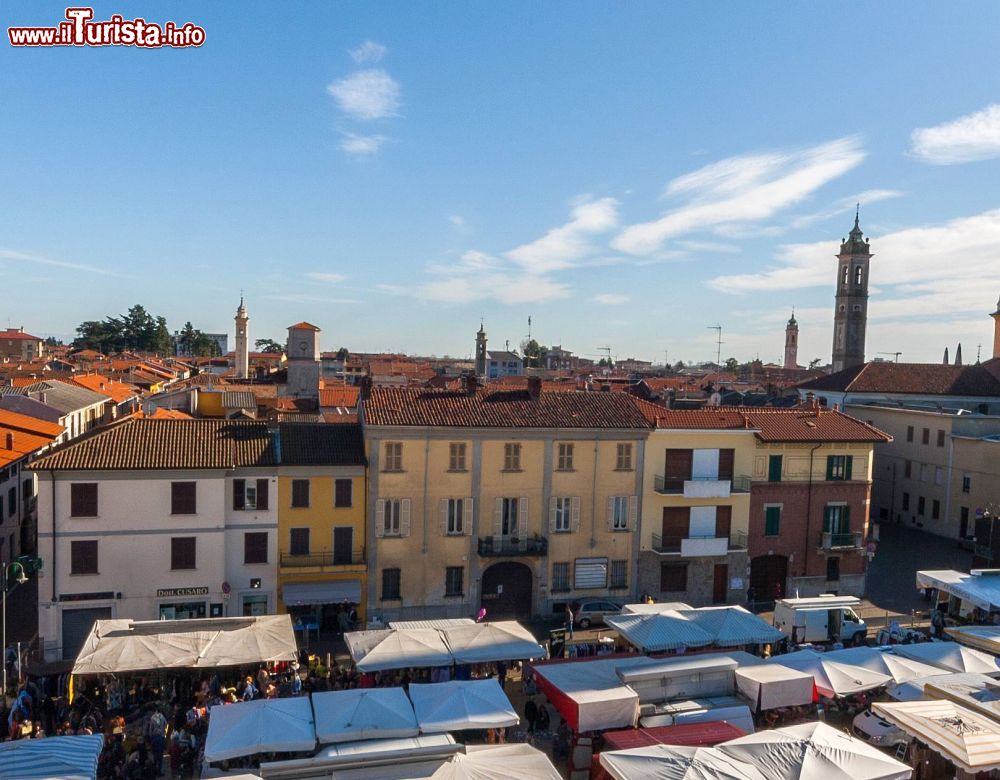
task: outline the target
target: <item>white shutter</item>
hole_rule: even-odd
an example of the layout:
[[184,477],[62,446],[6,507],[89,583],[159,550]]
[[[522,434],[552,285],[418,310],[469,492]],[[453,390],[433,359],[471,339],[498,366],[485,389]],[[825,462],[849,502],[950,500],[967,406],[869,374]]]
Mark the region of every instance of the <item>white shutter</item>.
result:
[[519,502],[518,525],[518,536],[523,544],[527,538],[528,532],[528,497],[521,497]]
[[400,535],[403,537],[408,537],[410,533],[410,515],[411,503],[409,498],[400,499]]
[[375,535],[378,539],[384,536],[384,523],[385,499],[378,499],[375,503]]
[[629,529],[634,532],[638,530],[638,496],[633,495],[629,497],[629,513],[628,517]]
[[555,497],[551,497],[550,502],[549,517],[550,533],[556,533],[556,521],[557,503],[558,499]]
[[615,496],[609,496],[607,500],[607,527],[608,531],[614,531],[614,516]]
[[502,497],[495,500],[495,514],[493,528],[493,542],[495,550],[499,550],[502,538],[502,523],[503,501]]
[[571,498],[571,529],[574,533],[579,532],[580,524],[580,511],[581,499],[577,495]]
[[463,535],[472,536],[473,516],[473,497],[466,497],[463,501]]
[[439,512],[440,516],[440,532],[443,537],[448,534],[448,499],[441,499]]

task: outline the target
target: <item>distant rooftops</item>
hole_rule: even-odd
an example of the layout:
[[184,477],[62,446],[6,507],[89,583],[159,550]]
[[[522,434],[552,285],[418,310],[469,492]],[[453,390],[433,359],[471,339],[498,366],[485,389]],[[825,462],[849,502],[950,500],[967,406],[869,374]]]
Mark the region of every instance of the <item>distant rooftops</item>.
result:
[[990,360],[983,364],[959,365],[877,362],[870,362],[799,384],[799,389],[817,392],[893,393],[1000,397],[1000,360]]

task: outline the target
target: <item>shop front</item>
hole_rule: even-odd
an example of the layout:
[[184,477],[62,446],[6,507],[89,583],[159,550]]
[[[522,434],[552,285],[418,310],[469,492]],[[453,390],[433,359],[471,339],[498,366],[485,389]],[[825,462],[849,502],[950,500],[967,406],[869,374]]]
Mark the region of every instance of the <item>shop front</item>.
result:
[[358,579],[329,580],[308,582],[286,582],[282,587],[282,601],[286,610],[292,617],[296,632],[300,632],[303,639],[307,640],[313,631],[318,636],[323,632],[340,633],[344,619],[350,620],[352,613],[359,625],[363,625],[364,616],[361,608],[362,580]]
[[206,585],[199,587],[173,588],[157,589],[156,594],[159,620],[170,620],[195,619],[222,617],[225,613],[223,602],[213,602],[209,597],[209,589]]

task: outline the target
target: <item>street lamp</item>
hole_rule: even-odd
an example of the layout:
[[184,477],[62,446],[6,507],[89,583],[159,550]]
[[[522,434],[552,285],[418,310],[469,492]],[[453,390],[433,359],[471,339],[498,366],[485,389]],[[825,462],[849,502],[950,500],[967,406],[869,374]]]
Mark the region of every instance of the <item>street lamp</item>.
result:
[[21,570],[16,580],[18,584],[25,584],[28,580],[24,566],[20,563],[16,561],[12,563],[3,563],[2,578],[0,585],[2,588],[2,633],[3,659],[3,671],[2,675],[3,685],[3,695],[5,696],[7,692],[7,670],[6,655],[7,651],[6,632],[6,605],[8,585],[7,578],[9,570],[15,567]]

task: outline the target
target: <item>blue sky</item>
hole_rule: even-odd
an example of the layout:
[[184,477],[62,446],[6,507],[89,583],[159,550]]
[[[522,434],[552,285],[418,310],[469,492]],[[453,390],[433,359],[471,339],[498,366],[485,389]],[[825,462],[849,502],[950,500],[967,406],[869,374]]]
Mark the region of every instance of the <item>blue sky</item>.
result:
[[[468,355],[482,316],[494,348],[523,339],[530,314],[535,337],[591,357],[608,344],[617,356],[690,361],[714,357],[712,324],[723,325],[723,357],[780,359],[785,321],[794,305],[801,328],[800,362],[830,357],[835,251],[852,224],[855,201],[873,248],[868,354],[900,350],[904,361],[934,361],[961,340],[967,361],[981,342],[988,356],[1000,279],[1000,69],[996,59],[1000,5],[989,3],[544,3],[146,3],[96,3],[96,20],[114,15],[201,24],[208,37],[199,49],[0,49],[0,323],[67,337],[80,321],[119,312],[138,301],[179,328],[188,319],[206,331],[230,330],[241,287],[245,289],[253,337],[283,338],[286,325],[305,319],[322,327],[324,348]],[[0,8],[3,26],[56,24],[66,5],[6,0]]]

